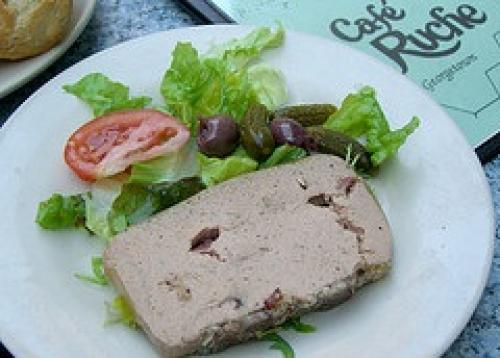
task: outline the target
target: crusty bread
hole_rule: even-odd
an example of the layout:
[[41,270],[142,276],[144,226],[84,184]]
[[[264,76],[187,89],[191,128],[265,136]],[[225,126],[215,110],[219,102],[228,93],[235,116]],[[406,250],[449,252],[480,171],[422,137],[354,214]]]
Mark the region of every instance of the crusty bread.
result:
[[72,7],[72,0],[0,0],[0,59],[14,60],[18,60],[38,55],[47,51],[56,45],[63,39],[67,32],[71,21]]
[[258,333],[282,322],[291,316],[333,307],[348,299],[357,289],[384,276],[390,267],[392,255],[392,236],[383,212],[361,179],[339,158],[328,155],[316,155],[299,161],[241,176],[210,188],[130,229],[114,238],[104,253],[104,266],[107,274],[126,298],[135,312],[138,322],[165,357],[176,357],[196,352],[201,353],[215,352],[233,344],[254,338]]

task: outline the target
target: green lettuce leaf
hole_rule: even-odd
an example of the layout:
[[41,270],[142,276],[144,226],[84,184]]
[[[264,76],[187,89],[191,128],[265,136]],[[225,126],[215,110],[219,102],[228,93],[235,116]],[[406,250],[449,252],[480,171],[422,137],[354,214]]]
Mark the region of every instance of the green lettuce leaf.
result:
[[108,280],[104,272],[103,261],[102,257],[94,256],[91,261],[91,266],[93,275],[89,275],[77,273],[76,272],[75,277],[83,281],[99,285],[104,286],[108,285]]
[[280,23],[275,31],[268,27],[262,27],[258,28],[241,38],[234,39],[222,44],[213,46],[204,54],[203,58],[215,58],[224,59],[229,65],[231,69],[236,70],[240,69],[248,65],[250,61],[258,58],[264,50],[269,49],[276,48],[282,45],[285,36],[285,32],[283,27]]
[[136,321],[135,315],[132,309],[129,305],[124,297],[120,295],[115,298],[111,303],[106,303],[107,313],[106,324],[122,324],[129,327],[134,329],[138,329],[139,327]]
[[256,95],[249,81],[245,71],[231,71],[223,60],[217,59],[211,59],[200,60],[197,52],[190,43],[178,43],[173,52],[173,58],[171,66],[167,71],[161,85],[161,92],[171,113],[182,120],[191,130],[196,132],[198,116],[208,116],[223,113],[237,119],[241,118],[249,104],[256,101]]
[[117,217],[110,220],[109,214],[115,201],[121,193],[122,187],[125,180],[123,176],[116,178],[106,178],[93,183],[90,192],[84,195],[86,210],[86,220],[85,224],[87,228],[97,236],[108,240],[116,233],[124,230],[127,226],[126,220],[121,217]]
[[301,148],[285,144],[275,149],[269,158],[266,159],[266,161],[260,164],[259,169],[263,169],[272,167],[277,165],[286,163],[293,162],[306,156],[307,156],[307,151]]
[[367,134],[369,130],[378,133],[386,133],[390,131],[389,125],[375,96],[375,90],[370,87],[363,87],[359,92],[350,94],[344,99],[340,108],[333,114],[332,114],[324,124],[324,127],[341,132],[352,137],[358,137]]
[[175,183],[171,184],[161,184],[150,187],[150,190],[159,196],[159,204],[158,211],[166,209],[183,201],[196,194],[202,190],[206,188],[199,177],[193,178],[187,178]]
[[402,128],[391,132],[389,124],[381,107],[376,98],[376,93],[373,88],[366,86],[356,93],[350,94],[343,100],[342,105],[337,112],[331,115],[323,126],[329,129],[341,132],[354,138],[362,136],[366,137],[366,147],[371,155],[371,160],[374,166],[378,166],[384,161],[394,155],[403,144],[407,138],[419,125],[419,119],[415,117],[406,125]]
[[285,103],[288,97],[288,92],[283,74],[278,70],[264,64],[258,64],[250,67],[248,70],[248,74],[251,85],[257,95],[257,98],[260,103],[264,105],[270,110],[276,109],[284,103]]
[[242,155],[241,153],[236,153],[228,157],[222,159],[218,158],[211,158],[199,153],[198,158],[201,168],[201,172],[202,182],[208,187],[245,173],[251,172],[256,170],[258,166],[257,162],[246,155]]
[[191,178],[199,175],[200,170],[197,158],[197,145],[195,140],[191,139],[183,148],[177,151],[148,161],[135,163],[131,168],[131,175],[129,179],[130,183],[151,184],[163,183],[168,182],[173,183],[185,178]]
[[139,222],[149,217],[159,210],[160,204],[160,200],[159,196],[149,190],[145,186],[129,183],[125,183],[122,188],[120,195],[115,199],[109,212],[108,213],[108,219],[110,223],[114,223],[112,230],[114,235],[125,230],[128,226]]
[[139,184],[129,183],[123,185],[120,195],[116,198],[108,215],[108,219],[110,223],[123,223],[123,226],[113,225],[113,234],[117,234],[129,226],[144,220],[156,213],[172,206],[186,199],[204,189],[204,186],[198,178],[187,178],[174,183],[166,183],[158,185],[144,186]]
[[420,121],[418,117],[413,117],[406,125],[399,129],[388,132],[384,134],[377,134],[371,135],[369,132],[367,136],[366,148],[371,154],[371,161],[376,167],[389,158],[396,154],[399,149],[405,142],[409,135],[410,135],[418,128]]
[[[127,182],[126,174],[100,180],[92,184],[91,190],[87,193],[65,197],[59,194],[55,194],[48,200],[40,203],[36,221],[42,227],[48,229],[60,229],[84,226],[92,233],[101,238],[109,240],[118,233],[123,231],[129,226],[137,223],[192,196],[204,189],[204,185],[199,177],[185,178],[174,183],[166,182],[159,184],[145,185]],[[101,278],[98,273],[100,261],[94,258],[92,262],[94,277],[80,274],[76,274],[78,278],[100,284]]]
[[38,209],[36,217],[36,221],[42,228],[54,230],[57,229],[65,229],[78,227],[83,225],[85,221],[85,202],[82,195],[75,195],[65,196],[55,193],[47,200],[39,203]]
[[110,112],[127,109],[143,108],[151,103],[151,98],[143,96],[130,98],[128,87],[118,82],[114,82],[104,75],[99,73],[92,73],[87,75],[74,84],[62,86],[65,91],[76,96],[88,104],[92,109],[95,116],[100,116]]
[[268,28],[260,28],[251,33],[238,44],[224,45],[217,50],[213,50],[204,56],[200,56],[195,48],[189,43],[178,43],[173,51],[171,65],[164,75],[161,86],[161,91],[170,112],[175,116],[181,119],[194,133],[197,128],[197,121],[200,116],[211,116],[217,114],[224,114],[232,116],[238,122],[250,104],[262,99],[276,106],[282,104],[284,84],[275,82],[284,80],[275,72],[256,69],[253,75],[256,80],[255,87],[251,82],[247,64],[250,60],[258,57],[264,49],[280,45],[283,39],[283,30],[279,29],[275,34]]

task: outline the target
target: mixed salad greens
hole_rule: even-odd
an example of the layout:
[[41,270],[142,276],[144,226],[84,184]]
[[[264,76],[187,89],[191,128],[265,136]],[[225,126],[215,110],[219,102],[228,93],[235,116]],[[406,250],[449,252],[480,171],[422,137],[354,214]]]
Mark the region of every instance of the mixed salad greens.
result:
[[[282,46],[285,34],[282,26],[274,30],[263,26],[240,38],[215,46],[202,55],[189,43],[178,42],[173,52],[171,64],[164,75],[160,89],[165,103],[154,104],[148,96],[131,97],[127,86],[112,80],[100,73],[89,74],[74,84],[64,86],[64,90],[88,104],[96,118],[80,128],[69,140],[65,152],[66,161],[79,177],[90,182],[88,192],[70,195],[55,194],[39,204],[36,221],[42,228],[52,230],[84,228],[94,235],[108,241],[128,227],[180,202],[206,188],[242,174],[297,160],[315,152],[324,152],[346,157],[352,166],[368,175],[396,153],[406,139],[418,127],[419,121],[416,117],[402,128],[392,131],[372,88],[365,87],[347,96],[339,107],[329,104],[283,107],[287,100],[286,82],[279,70],[258,62],[262,52]],[[149,117],[163,123],[160,131],[153,131],[154,142],[148,147],[134,148],[124,156],[143,154],[123,168],[111,162],[101,166],[99,171],[88,171],[89,162],[98,167],[139,129],[149,128]],[[114,313],[113,321],[135,326],[133,315],[122,298],[118,297],[108,306]],[[108,284],[100,257],[92,257],[92,275],[76,274],[79,279],[99,285]],[[274,342],[273,347],[293,357],[291,348],[275,331],[262,333],[261,338]],[[294,319],[281,327],[310,333],[314,328]],[[78,144],[84,131],[87,145],[67,149]],[[168,146],[164,143],[176,141],[177,145]],[[154,152],[155,147],[161,147],[163,151]],[[185,131],[184,138],[177,137]],[[86,163],[81,158],[91,158]]]

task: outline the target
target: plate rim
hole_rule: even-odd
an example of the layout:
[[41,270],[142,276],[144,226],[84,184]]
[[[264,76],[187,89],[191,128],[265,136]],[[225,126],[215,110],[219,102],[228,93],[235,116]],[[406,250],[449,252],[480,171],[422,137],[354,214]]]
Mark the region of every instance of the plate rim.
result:
[[84,5],[83,11],[81,15],[77,20],[74,27],[69,32],[61,43],[48,51],[32,58],[36,59],[39,56],[47,56],[41,60],[34,70],[26,73],[17,80],[3,88],[0,87],[0,100],[21,87],[44,71],[65,53],[81,34],[89,22],[93,14],[97,1],[98,0],[81,0]]
[[[468,155],[476,170],[480,173],[482,190],[488,201],[487,209],[489,213],[488,218],[490,224],[488,229],[490,238],[486,252],[488,259],[484,264],[476,291],[471,299],[470,305],[464,308],[461,317],[455,325],[455,329],[450,331],[444,338],[438,355],[443,355],[463,330],[471,318],[482,296],[488,280],[494,255],[494,246],[496,237],[495,214],[491,190],[483,168],[473,148],[469,145]],[[135,42],[140,42],[149,37],[163,36],[167,33],[189,31],[202,31],[213,28],[236,27],[249,31],[260,26],[230,24],[217,24],[213,25],[196,25],[160,31],[133,38],[102,50],[80,60],[59,73],[48,81],[28,97],[9,117],[0,129],[0,146],[4,136],[12,127],[13,118],[29,103],[34,100],[34,98],[40,91],[44,91],[46,87],[50,87],[54,81],[74,67],[101,54],[113,51],[117,48],[130,45]],[[334,41],[336,46],[347,48],[361,56],[376,62],[390,71],[405,78],[405,81],[411,82],[414,89],[431,101],[438,105],[441,110],[443,108],[416,83],[408,77],[402,75],[394,68],[374,57],[338,41]],[[23,354],[29,352],[20,341],[0,326],[0,339],[7,349]],[[298,35],[327,43],[331,40],[303,32],[286,29],[287,33]],[[464,135],[454,120],[443,110],[447,120],[455,129],[456,134],[461,137],[463,143],[468,143]]]

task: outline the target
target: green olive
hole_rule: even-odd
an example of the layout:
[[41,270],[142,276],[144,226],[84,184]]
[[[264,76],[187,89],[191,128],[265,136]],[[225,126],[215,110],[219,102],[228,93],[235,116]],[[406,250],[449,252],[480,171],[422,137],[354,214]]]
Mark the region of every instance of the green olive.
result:
[[260,104],[252,104],[247,110],[239,125],[240,125],[241,143],[250,156],[257,160],[263,160],[269,156],[273,151],[275,147],[275,142],[268,124],[269,120],[269,113],[266,107]]

